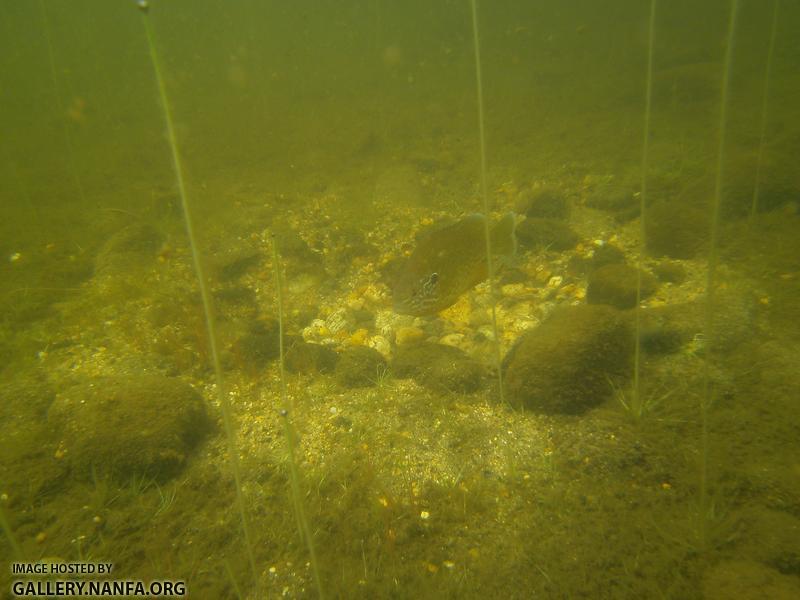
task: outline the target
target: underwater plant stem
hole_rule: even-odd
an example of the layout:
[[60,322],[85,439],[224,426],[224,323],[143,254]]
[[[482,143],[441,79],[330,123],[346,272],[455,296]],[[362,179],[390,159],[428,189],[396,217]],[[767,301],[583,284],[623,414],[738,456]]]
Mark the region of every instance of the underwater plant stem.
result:
[[635,317],[634,379],[632,404],[637,412],[641,412],[643,404],[641,390],[641,306],[642,260],[645,250],[646,228],[645,215],[647,191],[647,175],[649,155],[649,143],[652,101],[652,83],[655,17],[657,0],[651,0],[649,17],[645,104],[642,159],[641,172],[640,207],[640,247],[637,268],[637,275]]
[[[56,109],[57,113],[61,113],[65,108],[58,80],[48,16],[46,8],[45,0],[39,0],[40,10],[42,14],[43,25],[53,86],[56,104]],[[83,184],[76,165],[75,160],[74,146],[70,130],[69,124],[62,114],[60,117],[63,127],[64,136],[67,152],[67,158],[71,174],[80,197],[82,205],[86,204],[86,199]]]
[[283,288],[282,283],[280,254],[276,235],[272,233],[273,268],[277,302],[279,329],[279,372],[282,408],[280,412],[283,423],[287,449],[292,501],[300,535],[307,546],[318,596],[322,599],[324,596],[315,548],[308,518],[305,512],[300,487],[300,476],[296,458],[296,441],[294,431],[290,419],[290,415],[293,408],[288,393],[285,374]]
[[759,196],[760,192],[760,180],[766,133],[769,93],[769,85],[771,74],[777,28],[780,0],[774,0],[770,38],[765,70],[764,82],[762,96],[759,145],[756,164],[755,182],[749,220],[751,226],[758,209]]
[[719,228],[724,176],[727,112],[734,45],[734,38],[738,13],[739,0],[732,0],[729,18],[722,82],[715,189],[713,201],[706,283],[706,293],[704,313],[704,334],[706,342],[703,373],[703,392],[701,400],[701,453],[700,476],[700,540],[704,547],[707,543],[708,471],[709,432],[708,415],[713,396],[711,380],[711,364],[713,347],[714,317],[714,301],[718,255]]
[[183,216],[204,312],[211,356],[217,387],[218,401],[221,409],[228,446],[230,465],[236,488],[236,500],[242,528],[246,550],[254,583],[258,585],[257,572],[242,489],[242,481],[236,437],[233,421],[232,411],[226,389],[219,356],[216,328],[210,291],[206,279],[195,234],[185,183],[171,109],[162,74],[157,50],[152,29],[147,11],[142,9],[143,22],[150,56],[167,131],[168,144],[170,148]]
[[494,340],[494,357],[499,389],[500,402],[505,404],[503,377],[501,359],[501,343],[497,327],[496,294],[489,221],[490,220],[486,160],[486,152],[481,57],[480,52],[477,7],[477,0],[470,0],[471,6],[473,38],[475,56],[479,138],[480,148],[480,174],[482,203],[484,215],[484,235],[486,248],[487,270],[491,303],[491,315]]

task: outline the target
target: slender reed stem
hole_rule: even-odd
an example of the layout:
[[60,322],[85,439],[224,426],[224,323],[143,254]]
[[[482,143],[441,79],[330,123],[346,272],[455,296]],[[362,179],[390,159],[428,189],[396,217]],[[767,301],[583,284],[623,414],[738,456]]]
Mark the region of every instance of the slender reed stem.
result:
[[308,551],[318,595],[320,599],[324,597],[313,538],[308,518],[304,508],[300,486],[300,476],[296,458],[296,442],[295,435],[290,418],[293,408],[288,392],[285,375],[285,370],[283,304],[282,267],[278,245],[277,238],[273,233],[272,238],[274,279],[277,299],[279,330],[279,367],[282,408],[280,412],[282,418],[288,457],[292,501],[300,535],[305,543]]
[[654,30],[657,0],[651,0],[649,22],[646,89],[641,176],[640,205],[640,241],[639,256],[637,262],[637,284],[635,312],[635,341],[634,364],[634,379],[632,404],[635,408],[633,412],[641,412],[643,404],[641,389],[640,373],[641,369],[641,287],[642,259],[645,251],[646,225],[647,172],[648,168],[650,124],[651,119]]
[[212,301],[195,235],[194,227],[174,125],[171,108],[163,79],[160,62],[148,13],[149,4],[143,0],[138,3],[141,10],[149,53],[158,90],[158,95],[163,113],[182,210],[204,312],[212,362],[216,380],[218,401],[221,408],[230,457],[230,464],[236,487],[236,501],[240,517],[247,555],[254,583],[257,588],[258,580],[249,527],[242,490],[242,478],[232,411],[227,393],[220,360]]
[[[57,113],[61,113],[65,108],[58,79],[54,53],[48,17],[45,0],[40,0],[39,4],[42,17],[51,75],[53,82]],[[78,171],[75,160],[74,146],[70,129],[69,124],[63,115],[59,115],[63,128],[65,142],[67,149],[67,157],[71,174],[83,205],[87,204],[82,180]]]
[[714,394],[711,381],[711,364],[714,345],[714,302],[718,256],[719,225],[723,190],[727,115],[728,108],[735,33],[738,13],[739,0],[732,0],[729,18],[722,84],[718,142],[716,182],[712,210],[710,238],[706,283],[706,292],[704,316],[704,334],[706,342],[703,373],[703,394],[701,400],[701,449],[699,511],[701,511],[700,520],[700,541],[703,547],[707,546],[708,484],[708,468],[709,434],[708,414]]
[[773,4],[773,14],[769,46],[766,63],[762,98],[759,145],[756,166],[755,182],[749,220],[751,226],[758,209],[761,175],[766,133],[769,93],[769,85],[771,74],[776,36],[779,10],[780,0],[775,0]]
[[501,341],[498,333],[496,303],[497,303],[494,276],[494,270],[490,232],[490,212],[487,177],[483,92],[477,9],[477,0],[471,0],[471,6],[473,37],[475,56],[479,138],[480,144],[480,166],[482,203],[484,215],[484,233],[486,250],[487,270],[491,301],[491,315],[494,339],[494,358],[498,381],[500,401],[505,403],[503,377],[501,359]]

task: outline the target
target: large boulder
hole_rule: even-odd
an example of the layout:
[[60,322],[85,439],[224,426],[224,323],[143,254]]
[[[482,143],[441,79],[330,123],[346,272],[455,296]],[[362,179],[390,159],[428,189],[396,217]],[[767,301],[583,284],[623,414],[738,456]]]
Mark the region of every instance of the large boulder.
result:
[[211,425],[202,396],[189,385],[175,378],[146,374],[148,375],[101,377],[73,387],[58,396],[49,409],[48,418],[59,441],[57,457],[67,461],[75,476],[82,478],[109,476],[125,484],[133,476],[145,476],[160,481],[168,480],[182,469],[191,453],[209,430]]
[[461,349],[447,345],[427,342],[398,347],[392,366],[392,373],[399,378],[412,378],[419,384],[439,392],[471,393],[480,388],[485,374],[485,368]]
[[557,310],[540,326],[523,334],[504,360],[505,382],[507,396],[513,404],[542,413],[578,414],[605,401],[612,394],[612,382],[619,382],[630,374],[633,345],[633,338],[628,319],[611,307],[603,305],[566,306]]

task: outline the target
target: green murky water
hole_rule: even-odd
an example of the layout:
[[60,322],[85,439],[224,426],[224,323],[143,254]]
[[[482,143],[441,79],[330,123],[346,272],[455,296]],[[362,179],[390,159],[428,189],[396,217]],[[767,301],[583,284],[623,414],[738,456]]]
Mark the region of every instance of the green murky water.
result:
[[[182,581],[192,598],[796,598],[800,592],[800,213],[800,79],[799,10],[793,2],[738,2],[728,78],[725,73],[732,1],[659,2],[655,20],[645,199],[641,201],[650,1],[478,2],[488,197],[491,222],[513,211],[518,245],[514,257],[439,313],[419,316],[395,313],[392,288],[420,242],[483,208],[472,11],[469,1],[263,3],[153,0],[144,16],[134,2],[34,0],[0,5],[0,479],[2,594],[13,598],[13,581],[48,582],[46,577],[12,574],[11,562],[113,563],[112,575],[62,577],[78,581]],[[210,313],[204,308],[144,24],[151,28],[167,96]],[[723,153],[720,157],[721,97],[728,81]],[[285,394],[280,382],[280,316],[284,331]],[[282,271],[282,316],[277,306],[276,266]]]

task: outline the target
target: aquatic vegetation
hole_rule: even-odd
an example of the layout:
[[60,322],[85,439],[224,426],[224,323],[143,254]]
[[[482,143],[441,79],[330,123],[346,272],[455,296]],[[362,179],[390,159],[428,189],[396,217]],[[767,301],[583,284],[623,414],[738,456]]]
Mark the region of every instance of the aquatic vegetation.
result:
[[159,495],[159,504],[153,516],[157,517],[167,512],[171,507],[175,500],[177,493],[178,485],[174,484],[165,491],[156,483],[155,485]]
[[393,380],[392,373],[388,365],[384,363],[378,363],[375,368],[375,377],[371,381],[378,389],[383,389],[391,386]]
[[219,355],[218,343],[210,291],[206,278],[195,233],[186,187],[171,108],[161,70],[161,66],[149,17],[149,4],[144,0],[139,3],[151,62],[158,90],[160,104],[167,130],[167,136],[172,159],[174,173],[181,201],[182,214],[192,255],[192,260],[202,301],[212,363],[216,377],[218,399],[222,412],[225,431],[229,446],[229,458],[236,488],[237,507],[240,517],[245,546],[251,569],[253,580],[258,580],[245,505],[242,493],[241,476],[233,417],[224,381]]
[[727,121],[734,43],[739,7],[739,0],[732,0],[729,15],[720,105],[715,190],[712,207],[710,237],[707,264],[705,294],[704,337],[707,346],[703,358],[703,392],[700,402],[701,440],[701,458],[699,492],[697,503],[699,516],[704,520],[700,525],[701,541],[705,544],[707,540],[707,525],[705,521],[711,513],[709,489],[709,412],[715,393],[712,377],[712,367],[715,325],[714,321],[716,308],[714,299],[716,294],[721,210],[724,178]]
[[637,423],[650,416],[662,406],[676,391],[676,389],[669,389],[658,392],[646,392],[641,389],[637,390],[632,385],[629,387],[622,387],[608,377],[608,382],[613,391],[612,392],[614,398],[632,420]]
[[315,545],[301,490],[300,473],[296,457],[297,447],[297,437],[292,423],[294,408],[287,392],[285,365],[284,332],[284,318],[282,273],[283,269],[279,251],[277,238],[273,233],[271,237],[273,254],[273,267],[279,329],[279,376],[282,407],[280,411],[285,441],[292,503],[299,533],[307,549],[317,593],[319,597],[324,597],[323,586],[320,574]]
[[765,146],[770,88],[770,83],[772,71],[780,5],[780,0],[774,0],[769,45],[765,67],[760,120],[760,129],[758,149],[755,171],[755,183],[753,190],[749,223],[752,227],[753,220],[759,209],[759,197],[761,190],[761,178]]

